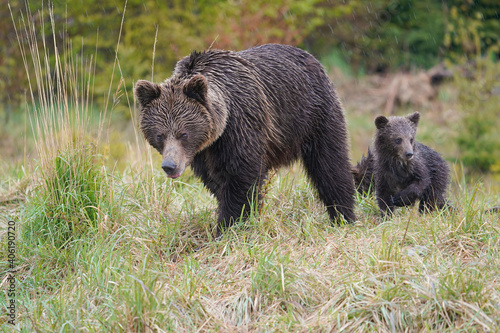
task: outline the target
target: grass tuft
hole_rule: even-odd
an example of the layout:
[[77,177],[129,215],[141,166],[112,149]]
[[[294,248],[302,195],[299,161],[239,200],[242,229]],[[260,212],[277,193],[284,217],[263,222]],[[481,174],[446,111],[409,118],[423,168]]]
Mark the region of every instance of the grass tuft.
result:
[[43,182],[32,192],[25,208],[25,218],[23,240],[32,245],[42,245],[49,241],[55,249],[63,247],[73,240],[92,231],[96,231],[101,218],[109,213],[105,210],[111,205],[102,202],[107,199],[106,178],[99,164],[100,157],[96,155],[92,146],[88,146],[62,153],[56,156],[51,169],[42,171]]

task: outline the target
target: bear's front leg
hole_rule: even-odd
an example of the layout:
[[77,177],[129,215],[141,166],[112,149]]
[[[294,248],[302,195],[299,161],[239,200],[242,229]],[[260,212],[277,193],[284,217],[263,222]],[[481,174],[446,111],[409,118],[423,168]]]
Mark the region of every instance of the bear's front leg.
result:
[[389,185],[387,180],[381,174],[377,174],[375,180],[375,186],[377,203],[381,213],[381,217],[391,216],[394,208],[394,204],[392,198],[393,192],[390,185]]
[[430,185],[424,192],[420,200],[419,209],[419,213],[423,213],[426,211],[433,211],[434,209],[453,208],[446,200],[443,193],[437,191]]
[[401,207],[413,205],[419,198],[421,198],[425,189],[429,184],[429,179],[422,179],[411,184],[404,189],[400,191],[393,195],[391,199],[393,204],[398,207]]
[[415,194],[416,193],[407,193],[407,192],[403,190],[391,196],[391,201],[394,206],[399,207],[403,207],[413,205],[418,198]]
[[244,220],[249,217],[252,208],[259,207],[261,185],[267,177],[267,166],[265,162],[263,149],[264,143],[260,142],[264,136],[259,135],[244,137],[239,133],[227,127],[225,133],[210,149],[206,160],[209,176],[217,186],[213,186],[215,196],[219,204],[217,227],[217,236],[224,230],[231,226],[240,219]]
[[218,194],[217,197],[219,204],[219,214],[217,224],[217,235],[231,226],[236,222],[240,220],[246,220],[250,215],[252,209],[259,205],[260,199],[259,187],[257,178],[254,182],[250,183],[235,179],[231,179],[221,190]]
[[232,196],[232,193],[227,192],[224,198],[219,200],[219,214],[217,224],[217,235],[231,226],[240,219],[244,220],[249,217],[251,202],[245,198],[244,200]]
[[379,207],[381,214],[382,218],[383,217],[389,216],[388,217],[392,216],[394,205],[391,199],[391,195],[387,193],[388,194],[377,194],[377,203]]

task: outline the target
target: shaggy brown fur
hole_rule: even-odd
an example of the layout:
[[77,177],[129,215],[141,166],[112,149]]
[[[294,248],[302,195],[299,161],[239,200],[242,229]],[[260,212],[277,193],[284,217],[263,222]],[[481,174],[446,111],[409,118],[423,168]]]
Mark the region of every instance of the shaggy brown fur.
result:
[[148,142],[164,156],[162,166],[169,177],[178,178],[189,164],[219,202],[218,230],[229,226],[241,216],[245,217],[249,214],[250,202],[254,187],[260,188],[270,169],[288,165],[298,158],[302,159],[308,174],[318,191],[319,196],[326,206],[331,219],[335,221],[342,215],[348,223],[354,221],[354,187],[348,155],[347,132],[342,107],[332,84],[318,61],[305,51],[289,46],[269,44],[239,52],[212,50],[201,53],[195,52],[178,62],[172,77],[160,84],[138,81],[135,92],[141,108],[141,128]]
[[367,194],[375,191],[375,184],[373,176],[373,155],[370,149],[368,149],[367,157],[363,156],[360,162],[357,163],[357,165],[352,167],[352,172],[354,179],[355,186],[359,194]]
[[377,130],[375,137],[373,156],[373,165],[377,202],[382,213],[391,214],[394,208],[411,205],[420,199],[419,212],[443,208],[446,204],[446,192],[449,182],[449,170],[448,166],[440,154],[428,147],[415,141],[415,137],[420,114],[416,112],[406,117],[388,117],[380,116],[375,119]]

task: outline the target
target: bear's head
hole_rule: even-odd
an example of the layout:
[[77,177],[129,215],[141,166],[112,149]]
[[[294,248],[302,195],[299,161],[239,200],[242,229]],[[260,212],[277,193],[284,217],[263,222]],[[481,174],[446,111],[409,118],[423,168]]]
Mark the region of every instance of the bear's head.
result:
[[415,139],[418,123],[421,115],[417,112],[415,112],[405,117],[392,117],[378,116],[375,120],[377,131],[375,139],[375,146],[379,154],[383,154],[387,156],[400,161],[406,163],[414,157]]
[[176,78],[157,84],[143,80],[137,82],[135,88],[135,94],[141,109],[140,118],[140,127],[146,139],[163,157],[162,166],[168,177],[173,178],[179,177],[191,162],[196,154],[214,141],[214,123],[210,113],[210,104],[208,98],[207,80],[200,74],[187,79]]

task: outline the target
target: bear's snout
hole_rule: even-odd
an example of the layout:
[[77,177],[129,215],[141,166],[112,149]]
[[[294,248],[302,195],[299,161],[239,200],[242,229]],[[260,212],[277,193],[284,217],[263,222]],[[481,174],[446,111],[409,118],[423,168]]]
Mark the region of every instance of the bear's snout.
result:
[[411,160],[412,159],[414,155],[412,151],[407,151],[405,155],[405,156],[407,160]]
[[174,161],[168,160],[163,160],[162,165],[162,169],[166,172],[168,176],[173,175],[175,175],[175,171],[177,170],[177,165]]
[[178,140],[166,140],[162,155],[163,158],[161,167],[165,172],[169,178],[178,178],[184,171],[186,167],[189,163],[186,158],[186,154],[181,144]]
[[162,163],[162,168],[165,172],[169,178],[177,178],[183,173],[184,169],[183,163],[178,163],[173,160],[169,159],[164,159]]

